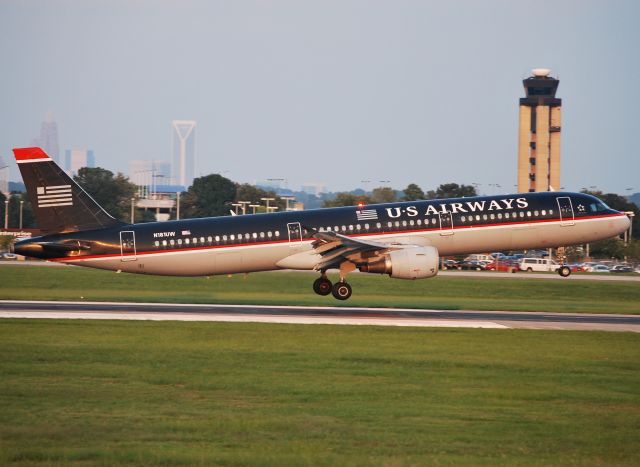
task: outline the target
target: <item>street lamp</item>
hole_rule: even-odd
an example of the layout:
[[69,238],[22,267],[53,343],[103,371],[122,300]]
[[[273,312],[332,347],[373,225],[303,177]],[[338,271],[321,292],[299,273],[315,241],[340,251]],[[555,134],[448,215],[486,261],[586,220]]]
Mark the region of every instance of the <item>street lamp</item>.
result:
[[243,216],[244,215],[246,214],[246,209],[247,205],[251,204],[251,202],[249,201],[238,201],[238,202],[241,206]]
[[238,213],[238,207],[240,207],[243,205],[239,203],[233,203],[231,204],[234,208],[235,206],[235,215],[239,214]]
[[8,215],[9,199],[5,200],[5,219],[4,226],[5,230],[8,229]]
[[135,199],[133,196],[131,199],[131,224],[134,224],[135,222]]
[[23,210],[24,200],[20,200],[19,220],[19,229],[21,230],[23,227]]
[[271,201],[275,201],[275,198],[271,198],[265,197],[266,198],[261,198],[262,201],[265,201],[266,205],[266,209],[268,213],[270,208],[269,203]]
[[260,207],[260,205],[256,204],[251,204],[248,206],[252,208],[252,214],[256,214],[256,209]]

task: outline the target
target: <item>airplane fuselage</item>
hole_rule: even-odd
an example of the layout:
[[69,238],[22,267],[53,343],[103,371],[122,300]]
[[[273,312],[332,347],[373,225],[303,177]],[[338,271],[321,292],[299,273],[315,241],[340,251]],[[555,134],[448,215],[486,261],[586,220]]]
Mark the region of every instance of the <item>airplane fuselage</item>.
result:
[[[317,260],[312,244],[315,232],[332,232],[357,239],[435,247],[440,256],[445,256],[487,251],[546,248],[586,243],[614,236],[628,228],[629,220],[624,214],[609,208],[595,197],[580,193],[544,192],[495,196],[418,201],[240,216],[230,216],[123,225],[102,229],[50,235],[26,240],[15,245],[16,252],[49,260],[97,268],[135,273],[182,276],[197,276],[286,269],[312,269]],[[69,245],[69,249],[40,249],[35,245],[46,242]]]

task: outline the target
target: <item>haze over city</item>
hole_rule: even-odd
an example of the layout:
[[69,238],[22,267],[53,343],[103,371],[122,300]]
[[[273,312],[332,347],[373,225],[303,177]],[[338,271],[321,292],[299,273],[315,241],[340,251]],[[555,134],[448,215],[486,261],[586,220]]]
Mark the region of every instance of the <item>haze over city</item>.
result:
[[[237,182],[256,182],[270,178],[285,179],[291,189],[318,180],[334,191],[383,184],[401,189],[414,182],[429,190],[444,182],[479,184],[480,193],[515,192],[518,130],[518,99],[524,95],[522,81],[535,67],[547,67],[561,80],[557,95],[562,99],[562,186],[575,192],[586,186],[626,195],[639,190],[640,160],[637,147],[637,107],[640,102],[639,3],[632,1],[445,2],[423,1],[234,2],[176,1],[5,1],[0,4],[0,57],[4,65],[0,80],[3,108],[0,129],[0,155],[12,162],[11,147],[30,146],[48,112],[52,112],[58,125],[60,149],[92,148],[99,166],[128,174],[130,159],[171,159],[171,120],[182,119],[198,121],[196,176],[219,172]],[[11,180],[21,180],[15,165],[11,162]]]

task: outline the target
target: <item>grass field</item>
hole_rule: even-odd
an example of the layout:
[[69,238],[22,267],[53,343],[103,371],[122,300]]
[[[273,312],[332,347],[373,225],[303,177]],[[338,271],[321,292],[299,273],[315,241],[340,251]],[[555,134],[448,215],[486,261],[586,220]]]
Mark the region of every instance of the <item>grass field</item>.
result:
[[227,465],[481,465],[485,464],[558,465],[639,465],[640,453],[640,337],[630,333],[402,329],[394,328],[208,323],[180,323],[93,321],[0,320],[0,465],[222,464]]
[[246,275],[185,278],[136,275],[72,267],[0,266],[0,299],[42,300],[132,301],[155,302],[271,304],[394,307],[449,309],[543,311],[555,312],[640,313],[640,282],[579,281],[548,279],[473,278],[444,276],[418,281],[407,281],[392,279],[386,276],[355,274],[348,277],[355,290],[352,298],[345,302],[340,302],[330,297],[319,297],[312,292],[311,284],[315,278],[314,274],[291,272],[261,273]]

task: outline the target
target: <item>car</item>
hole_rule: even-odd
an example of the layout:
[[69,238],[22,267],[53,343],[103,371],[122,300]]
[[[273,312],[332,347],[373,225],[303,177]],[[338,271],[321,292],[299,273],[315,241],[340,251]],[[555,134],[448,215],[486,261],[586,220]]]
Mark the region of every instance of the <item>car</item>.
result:
[[510,272],[516,272],[520,270],[517,262],[507,261],[498,261],[497,263],[495,262],[490,263],[485,266],[485,270],[501,271]]
[[9,260],[15,260],[17,259],[17,255],[12,253],[5,253],[1,255],[2,257],[2,259]]
[[458,265],[458,261],[456,261],[452,259],[446,259],[442,261],[442,265],[441,266],[443,270],[452,269],[456,269]]
[[628,273],[633,272],[633,268],[631,266],[625,265],[616,265],[610,269],[610,272],[615,273]]
[[480,261],[470,260],[472,261],[462,261],[462,262],[458,264],[457,268],[460,270],[485,270],[486,268],[484,263]]
[[607,266],[602,264],[598,264],[592,267],[590,272],[595,272],[604,273],[602,272],[608,273],[610,272],[610,268]]

